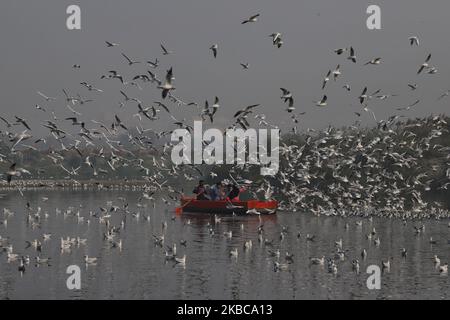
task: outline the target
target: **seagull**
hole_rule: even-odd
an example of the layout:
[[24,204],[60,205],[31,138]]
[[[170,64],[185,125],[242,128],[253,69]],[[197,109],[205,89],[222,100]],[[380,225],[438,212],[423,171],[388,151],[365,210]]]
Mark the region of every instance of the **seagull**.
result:
[[249,63],[240,63],[240,64],[244,70],[250,69],[249,68]]
[[417,89],[418,87],[418,85],[416,84],[408,84],[408,87],[413,91]]
[[[93,86],[93,85],[86,82],[81,82],[80,85],[82,85],[88,89],[90,91],[104,92],[103,91],[103,90],[97,88]],[[77,101],[79,100],[75,98],[75,101]]]
[[20,123],[21,124],[27,129],[31,131],[31,129],[27,123],[26,120],[17,116],[15,116],[16,120],[16,123]]
[[239,249],[235,248],[231,250],[230,253],[229,253],[231,257],[236,258],[238,257],[238,250]]
[[294,100],[291,92],[288,90],[284,88],[280,88],[281,91],[282,89],[282,96],[279,98],[284,99],[285,104],[287,101],[289,105],[289,107],[292,107],[294,102]]
[[419,46],[419,40],[417,36],[412,36],[408,38],[409,41],[411,46],[415,45],[418,46]]
[[130,59],[128,56],[123,53],[121,53],[124,58],[128,61],[128,65],[130,65],[131,67],[131,65],[140,63],[139,61],[135,61]]
[[273,38],[272,39],[273,45],[277,46],[279,49],[283,44],[283,42],[281,38],[282,34],[278,32],[275,33],[272,33],[272,34],[268,36]]
[[429,54],[426,59],[425,61],[420,67],[417,73],[418,74],[420,74],[425,68],[429,68],[429,64],[428,64],[431,59],[431,54]]
[[166,49],[162,43],[161,42],[160,46],[163,51],[163,55],[168,55],[173,53],[173,51],[170,51]]
[[218,45],[219,44],[214,44],[210,47],[210,51],[211,49],[212,51],[215,59],[217,57]]
[[367,91],[367,87],[365,87],[362,92],[360,96],[358,98],[360,102],[360,104],[363,104],[366,99],[368,98]]
[[353,47],[350,47],[350,53],[347,59],[351,60],[352,62],[356,63],[356,55],[354,50]]
[[219,98],[216,96],[214,100],[214,104],[212,106],[213,111],[212,115],[214,115],[216,113],[220,106],[219,102]]
[[365,65],[371,64],[372,65],[379,65],[381,62],[381,58],[379,57],[377,58],[375,58],[371,60],[364,64]]
[[41,111],[46,112],[46,109],[37,104],[35,106],[36,109]]
[[109,47],[114,47],[120,45],[118,43],[108,42],[110,41],[105,41],[105,42],[108,48]]
[[243,24],[256,22],[258,21],[258,17],[260,16],[259,12],[258,14],[256,14],[245,20],[240,23]]
[[22,176],[21,175],[21,171],[16,169],[16,163],[15,163],[11,165],[6,173],[7,178],[7,182],[10,184],[13,176],[18,177]]
[[341,75],[340,66],[341,65],[337,65],[336,69],[333,72],[333,79],[335,82],[340,75]]
[[419,103],[420,103],[421,100],[416,100],[415,102],[405,107],[400,107],[396,108],[397,110],[402,111],[410,110],[411,108]]
[[347,48],[337,48],[339,49],[335,49],[334,52],[338,55],[340,55],[346,51],[347,51]]
[[159,62],[157,58],[156,57],[155,62],[149,61],[146,62],[153,68],[157,68],[159,66]]
[[39,91],[37,91],[37,94],[44,98],[47,102],[57,100],[55,97],[51,97],[47,96],[41,92]]
[[158,86],[159,89],[162,89],[162,98],[165,99],[168,94],[171,90],[175,90],[175,86],[174,88],[172,84],[173,76],[172,66],[167,72],[166,74],[165,81],[163,85]]
[[69,103],[69,102],[73,104],[71,105],[75,105],[75,104],[77,100],[77,99],[71,96],[69,96],[69,95],[65,89],[62,89],[63,92],[66,98],[66,102]]
[[185,265],[186,263],[186,255],[182,255],[184,256],[181,258],[179,258],[175,257],[175,262],[178,264]]
[[7,120],[4,118],[0,116],[0,120],[1,120],[6,124],[7,128],[10,128],[14,125],[12,124]]
[[330,77],[332,72],[333,71],[329,70],[323,81],[322,90],[325,89],[327,83],[330,79]]
[[324,107],[327,106],[327,97],[328,96],[324,95],[321,100],[318,101],[314,101],[315,104],[316,102],[316,106],[320,107]]

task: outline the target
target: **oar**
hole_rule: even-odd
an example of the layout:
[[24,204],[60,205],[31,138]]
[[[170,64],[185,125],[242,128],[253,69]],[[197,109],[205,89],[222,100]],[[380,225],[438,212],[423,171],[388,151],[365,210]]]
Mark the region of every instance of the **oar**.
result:
[[187,202],[181,206],[176,208],[175,210],[176,214],[181,214],[183,212],[183,208],[186,206],[192,201],[196,199],[194,196],[192,199],[191,199]]

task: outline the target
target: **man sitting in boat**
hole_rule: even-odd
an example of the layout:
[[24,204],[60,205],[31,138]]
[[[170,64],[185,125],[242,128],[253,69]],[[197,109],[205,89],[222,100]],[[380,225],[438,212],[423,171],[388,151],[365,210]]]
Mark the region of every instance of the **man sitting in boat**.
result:
[[198,186],[194,188],[193,193],[197,195],[196,198],[198,200],[210,200],[207,196],[206,192],[206,188],[203,180],[200,180]]

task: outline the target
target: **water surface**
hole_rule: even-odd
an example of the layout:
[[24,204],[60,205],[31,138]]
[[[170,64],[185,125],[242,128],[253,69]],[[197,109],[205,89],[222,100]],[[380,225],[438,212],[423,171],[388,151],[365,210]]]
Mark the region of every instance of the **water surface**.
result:
[[[431,260],[436,253],[444,263],[450,260],[450,229],[447,221],[409,221],[406,225],[400,220],[317,217],[307,213],[280,213],[274,216],[251,216],[241,217],[223,216],[220,223],[215,224],[213,216],[194,214],[174,216],[174,203],[167,205],[157,200],[155,207],[148,201],[142,201],[146,206],[136,206],[142,194],[138,192],[31,191],[24,194],[35,213],[40,206],[42,219],[39,227],[27,222],[26,200],[17,193],[8,193],[4,199],[0,199],[0,217],[3,221],[3,207],[12,210],[15,214],[7,219],[7,225],[0,224],[0,236],[9,237],[15,253],[30,256],[32,261],[22,276],[18,269],[18,262],[8,262],[6,252],[0,253],[0,299],[264,299],[449,299],[449,276],[440,274]],[[114,205],[123,206],[120,196],[126,198],[130,213],[115,212],[110,219],[112,225],[119,227],[122,220],[126,224],[115,239],[123,241],[122,252],[102,237],[107,227],[89,212],[100,214],[100,207],[107,207],[107,201],[112,201]],[[338,273],[334,276],[324,267],[310,265],[309,257],[334,257],[335,241],[342,239],[347,258],[338,262]],[[393,257],[391,271],[382,274],[382,290],[367,290],[365,268],[372,264],[379,265],[389,257]],[[179,257],[186,254],[186,266],[182,266],[166,260],[164,250],[154,244],[153,235],[162,235],[162,222],[167,222],[164,245],[171,246],[175,241]],[[82,269],[82,290],[69,291],[66,286],[66,268],[74,263]],[[87,237],[87,245],[73,248],[70,253],[60,253],[60,237]],[[32,247],[26,248],[26,241],[42,239],[42,233],[52,233],[51,240],[44,242],[41,254]],[[284,256],[287,251],[294,254],[294,261],[283,271],[275,272],[273,266],[275,260],[285,264]],[[268,246],[258,242],[257,227],[264,223],[264,237],[273,241],[273,246]],[[45,258],[51,257],[51,265],[34,266],[35,255]],[[366,237],[375,228],[382,244],[378,247]],[[84,254],[98,258],[97,265],[85,267]],[[361,274],[354,273],[351,263],[352,259],[360,259]],[[425,233],[415,235],[414,226],[425,225]],[[252,240],[253,248],[245,252],[243,245],[245,240]],[[238,258],[230,257],[229,251],[238,247]],[[369,254],[364,261],[359,254],[364,247]],[[280,249],[280,258],[272,257],[269,252]],[[289,227],[282,242],[280,236],[283,226]],[[402,258],[400,252],[404,246],[408,251],[407,258]],[[315,241],[306,241],[306,234],[316,235]],[[229,240],[223,233],[231,230],[233,235]],[[84,220],[79,222],[75,215],[78,211]],[[186,247],[179,245],[182,238],[188,242]],[[438,244],[430,244],[430,237],[437,240]],[[70,208],[73,213],[63,215]],[[362,221],[362,226],[357,226],[356,221]],[[210,227],[215,232],[211,236]]]

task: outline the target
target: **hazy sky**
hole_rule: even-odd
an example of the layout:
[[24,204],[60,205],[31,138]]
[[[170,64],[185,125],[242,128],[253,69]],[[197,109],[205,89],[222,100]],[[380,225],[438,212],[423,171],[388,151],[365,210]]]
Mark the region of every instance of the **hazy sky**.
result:
[[[66,108],[61,89],[65,88],[71,93],[94,99],[93,103],[78,107],[84,121],[95,119],[110,123],[116,113],[127,123],[132,124],[132,115],[138,111],[134,103],[121,110],[117,105],[122,99],[118,90],[123,89],[118,80],[100,80],[101,75],[112,69],[117,70],[128,79],[148,69],[144,64],[128,67],[120,53],[124,52],[134,59],[144,61],[159,58],[162,64],[157,73],[162,78],[166,69],[173,65],[177,95],[187,101],[195,101],[201,104],[217,95],[221,100],[221,108],[216,117],[219,126],[228,125],[233,114],[244,105],[261,103],[260,111],[268,116],[269,120],[285,128],[292,128],[292,122],[280,97],[280,86],[291,90],[295,99],[296,113],[307,112],[301,118],[299,129],[308,127],[321,128],[331,125],[352,124],[356,119],[353,111],[362,111],[357,98],[366,84],[371,92],[382,88],[383,93],[400,95],[386,101],[373,100],[370,106],[380,120],[396,112],[413,117],[437,113],[449,113],[449,100],[437,101],[437,97],[450,88],[450,67],[447,61],[450,56],[450,0],[363,1],[359,0],[276,0],[150,0],[112,1],[108,0],[70,1],[42,0],[38,1],[2,0],[0,4],[0,76],[1,114],[10,119],[16,114],[28,119],[35,135],[48,134],[40,124],[50,116],[35,109],[35,103],[54,110],[61,119],[71,115]],[[342,77],[336,82],[331,81],[325,92],[330,99],[327,108],[316,108],[312,102],[321,98],[324,93],[321,89],[323,75],[341,63]],[[147,105],[161,98],[159,91],[147,83],[141,91],[132,86],[124,89],[129,95],[140,98]],[[69,31],[66,27],[66,7],[76,3],[81,7],[82,31]],[[381,6],[382,30],[371,31],[366,28],[366,9],[371,3]],[[415,75],[428,53],[432,53],[432,64],[439,68],[436,75]],[[351,45],[356,49],[358,61],[357,65],[334,53],[334,49]],[[195,108],[181,109],[169,103],[177,118],[193,119]],[[274,48],[268,35],[274,32],[282,32],[285,45],[280,49]],[[168,117],[162,113],[162,120],[155,122],[145,121],[144,127],[167,128]],[[84,80],[104,90],[101,94],[89,92],[78,84]],[[255,13],[262,14],[258,23],[241,25],[242,20]],[[411,103],[418,99],[423,101],[410,111],[399,112],[394,109]],[[36,94],[37,89],[59,100],[48,104]],[[420,36],[420,47],[411,47],[407,38],[412,35]],[[163,57],[159,45],[162,41],[175,54]],[[380,66],[362,66],[374,57],[383,57]],[[214,59],[209,48],[214,42],[219,45],[218,58]],[[374,124],[372,117],[363,112],[361,119],[364,124]],[[419,89],[413,93],[407,88],[407,83],[418,83]],[[118,47],[106,48],[104,40],[120,43]],[[348,82],[353,90],[349,94],[341,87]],[[249,70],[242,70],[240,62],[250,64]],[[73,69],[72,64],[80,64],[82,69]],[[0,131],[5,129],[1,122]]]

